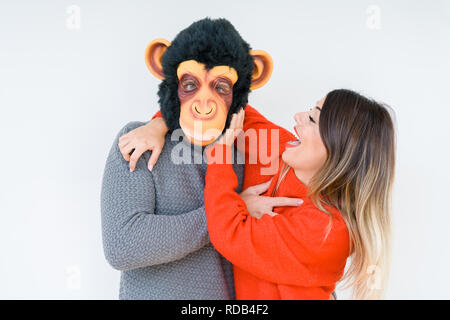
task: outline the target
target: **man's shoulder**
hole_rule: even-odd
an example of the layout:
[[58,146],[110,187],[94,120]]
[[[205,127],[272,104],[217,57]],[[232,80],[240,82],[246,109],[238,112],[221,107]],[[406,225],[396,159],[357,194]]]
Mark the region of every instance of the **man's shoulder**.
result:
[[[116,135],[109,153],[108,162],[119,159],[125,161],[123,158],[122,154],[118,145],[119,143],[120,137],[121,137],[131,131],[141,126],[146,124],[146,122],[136,121],[131,121],[127,123],[120,129]],[[148,153],[150,152],[145,152],[143,156],[140,158],[147,158],[147,160],[149,156]],[[140,162],[139,160],[138,163]]]

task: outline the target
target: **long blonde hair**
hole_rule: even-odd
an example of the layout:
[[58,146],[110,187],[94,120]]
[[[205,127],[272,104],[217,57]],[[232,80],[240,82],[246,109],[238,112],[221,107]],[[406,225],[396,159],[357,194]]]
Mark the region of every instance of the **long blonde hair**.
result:
[[319,121],[320,134],[328,155],[326,162],[308,184],[309,194],[317,207],[328,214],[323,206],[332,206],[339,210],[345,221],[350,235],[351,263],[343,279],[346,287],[353,286],[353,297],[357,299],[378,299],[384,297],[390,266],[391,242],[391,196],[395,165],[395,138],[394,125],[387,107],[349,90],[340,89],[328,93],[322,108]]

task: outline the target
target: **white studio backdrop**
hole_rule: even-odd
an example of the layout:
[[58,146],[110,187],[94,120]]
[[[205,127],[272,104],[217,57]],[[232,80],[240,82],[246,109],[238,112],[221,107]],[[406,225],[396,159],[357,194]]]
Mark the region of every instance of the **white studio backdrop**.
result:
[[[0,6],[0,299],[117,299],[120,273],[109,266],[103,256],[100,220],[100,195],[102,174],[107,154],[119,129],[130,120],[147,120],[157,109],[157,81],[146,69],[143,58],[145,46],[154,38],[163,37],[172,40],[177,33],[195,21],[208,16],[213,18],[224,17],[231,21],[253,48],[266,50],[272,55],[275,64],[272,78],[268,84],[250,95],[250,103],[271,120],[289,129],[293,127],[293,114],[311,106],[329,91],[336,88],[350,88],[390,105],[396,112],[398,135],[397,171],[394,194],[392,271],[387,295],[388,299],[449,299],[450,270],[449,145],[450,1],[375,1],[231,1],[217,3],[210,1],[2,1]],[[337,290],[340,298],[348,297],[348,291]]]

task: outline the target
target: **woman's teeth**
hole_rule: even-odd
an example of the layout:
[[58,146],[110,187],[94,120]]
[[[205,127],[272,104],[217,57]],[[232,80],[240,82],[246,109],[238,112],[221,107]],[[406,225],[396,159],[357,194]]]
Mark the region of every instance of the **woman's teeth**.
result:
[[297,146],[301,144],[301,141],[299,140],[292,140],[294,141],[289,141],[288,144],[290,146]]

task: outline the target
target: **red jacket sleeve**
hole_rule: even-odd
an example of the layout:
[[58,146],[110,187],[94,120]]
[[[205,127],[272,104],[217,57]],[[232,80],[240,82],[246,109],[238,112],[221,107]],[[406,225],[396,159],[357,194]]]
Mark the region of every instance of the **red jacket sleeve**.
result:
[[244,130],[244,140],[236,139],[236,144],[237,148],[244,157],[245,161],[245,168],[243,189],[266,181],[277,172],[279,163],[278,159],[284,150],[288,141],[297,139],[294,135],[287,130],[269,121],[254,108],[247,104],[245,110],[245,114],[243,130]]
[[[313,207],[298,207],[298,211],[293,214],[285,214],[281,213],[273,217],[266,215],[259,219],[249,216],[245,203],[235,191],[238,185],[238,181],[231,164],[211,164],[210,160],[207,169],[205,190],[204,194],[208,228],[211,242],[218,251],[233,264],[259,278],[270,282],[287,285],[308,286],[327,285],[334,284],[343,274],[339,271],[344,269],[346,253],[342,250],[348,246],[348,239],[345,232],[331,232],[324,242],[324,231],[328,225],[329,219],[328,215],[319,212]],[[222,155],[230,152],[225,145],[215,145],[210,152],[214,152],[221,148]],[[209,160],[212,153],[207,153]],[[339,225],[342,231],[345,226]]]
[[244,127],[243,125],[245,143],[239,143],[243,140],[236,139],[237,149],[245,156],[245,169],[246,175],[252,179],[246,178],[244,188],[267,180],[269,176],[274,175],[278,170],[279,161],[276,161],[284,150],[287,142],[292,140],[296,140],[295,136],[287,130],[269,121],[255,109],[248,104],[245,109]]
[[161,111],[159,109],[153,116],[151,119],[152,120],[157,117],[162,117]]
[[[252,129],[261,131],[264,130],[279,130],[279,135],[274,134],[273,137],[278,138],[278,142],[284,151],[284,143],[292,140],[297,139],[294,135],[287,130],[279,126],[268,120],[254,108],[249,105],[247,105],[245,109],[245,115],[243,128],[244,132]],[[268,141],[270,144],[272,135],[268,134]],[[280,154],[278,152],[277,156]]]

